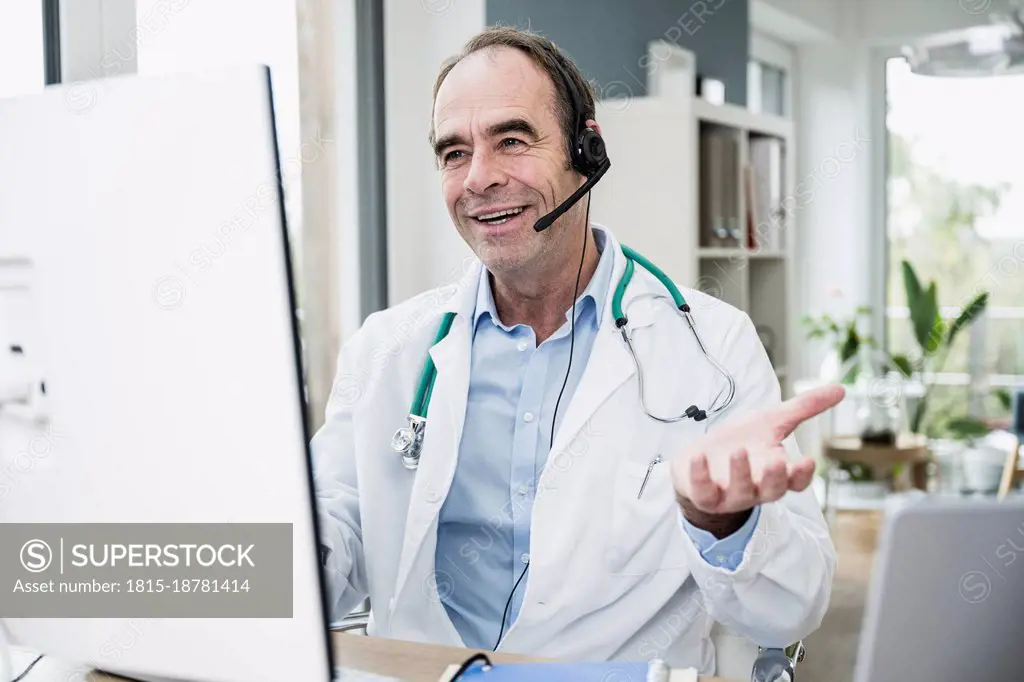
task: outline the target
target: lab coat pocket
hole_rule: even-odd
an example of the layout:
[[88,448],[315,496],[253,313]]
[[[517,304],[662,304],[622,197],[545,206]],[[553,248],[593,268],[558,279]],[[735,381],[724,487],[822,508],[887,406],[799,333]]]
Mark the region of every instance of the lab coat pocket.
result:
[[617,575],[643,575],[659,571],[678,569],[686,566],[686,557],[682,544],[685,532],[680,525],[680,510],[674,494],[669,460],[662,454],[645,462],[625,459],[618,466],[611,509],[611,524],[606,552],[606,560],[609,571]]

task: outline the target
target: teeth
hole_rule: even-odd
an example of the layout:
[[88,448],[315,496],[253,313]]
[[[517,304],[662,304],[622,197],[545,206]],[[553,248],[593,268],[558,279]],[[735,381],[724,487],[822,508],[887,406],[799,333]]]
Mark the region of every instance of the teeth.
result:
[[513,216],[522,212],[524,208],[520,207],[518,208],[510,209],[487,214],[484,214],[477,217],[478,220],[492,220],[508,216]]

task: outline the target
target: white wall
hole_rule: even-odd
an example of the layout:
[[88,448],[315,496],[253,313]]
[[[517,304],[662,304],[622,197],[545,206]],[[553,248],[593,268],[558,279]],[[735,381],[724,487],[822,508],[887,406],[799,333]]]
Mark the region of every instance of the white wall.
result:
[[[752,25],[757,29],[786,40],[797,43],[829,41],[839,33],[839,24],[840,0],[750,0],[750,16]],[[845,3],[854,3],[858,0],[841,0]]]
[[[870,193],[871,174],[876,151],[867,94],[868,73],[866,59],[867,47],[854,42],[809,46],[798,50],[800,80],[795,99],[795,114],[798,119],[797,184],[794,197],[797,205],[796,270],[797,310],[799,314],[843,313],[870,300],[872,279],[870,275],[872,219]],[[798,376],[815,374],[822,358],[806,352],[799,354]],[[837,292],[842,292],[842,299],[834,298]]]
[[461,274],[464,260],[471,252],[456,232],[441,198],[440,179],[428,141],[433,84],[443,60],[459,51],[465,40],[485,27],[485,0],[424,0],[418,3],[393,0],[385,4],[385,63],[388,266],[389,303],[394,304],[427,289],[453,281]]

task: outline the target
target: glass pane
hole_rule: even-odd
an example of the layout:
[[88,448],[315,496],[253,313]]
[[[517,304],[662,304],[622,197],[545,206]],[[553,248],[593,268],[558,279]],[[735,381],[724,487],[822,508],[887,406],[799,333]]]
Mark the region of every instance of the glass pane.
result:
[[965,385],[935,385],[929,398],[924,425],[925,432],[937,437],[951,435],[945,428],[953,418],[963,418],[969,416],[970,412],[971,395],[969,387]]
[[786,75],[784,71],[776,67],[761,62],[760,66],[761,78],[761,110],[766,113],[785,117],[785,83]]
[[[140,74],[197,71],[236,65],[266,64],[270,66],[287,215],[290,231],[296,239],[301,233],[301,149],[299,113],[297,21],[296,0],[274,0],[270,2],[253,2],[249,0],[206,0],[182,4],[175,10],[163,0],[136,0],[138,39],[138,70]],[[311,152],[305,151],[305,159],[309,159]]]
[[45,55],[42,0],[0,0],[0,97],[16,96],[41,90],[45,85]]
[[995,374],[1024,375],[1024,317],[1013,319],[1001,318],[991,319],[985,330],[986,334],[985,370]]

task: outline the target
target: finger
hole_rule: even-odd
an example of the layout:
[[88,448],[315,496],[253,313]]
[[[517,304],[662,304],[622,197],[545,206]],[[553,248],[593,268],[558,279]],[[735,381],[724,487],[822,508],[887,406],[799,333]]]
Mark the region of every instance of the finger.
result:
[[788,485],[789,489],[798,492],[805,490],[811,484],[816,466],[815,461],[810,458],[806,458],[801,461],[792,465],[790,471]]
[[765,467],[759,487],[760,499],[762,503],[775,501],[782,497],[788,489],[789,479],[786,459],[782,456],[774,456]]
[[722,500],[724,492],[720,486],[712,480],[706,455],[702,453],[695,456],[691,459],[690,476],[691,487],[690,496],[690,501],[700,509],[706,511],[716,509]]
[[732,454],[730,458],[730,477],[727,494],[732,504],[754,504],[757,496],[757,488],[753,482],[748,454],[745,448],[741,448]]
[[840,385],[829,385],[814,389],[790,399],[784,402],[772,411],[768,421],[773,425],[773,433],[776,440],[781,440],[789,436],[799,424],[837,405],[845,395],[845,388]]

